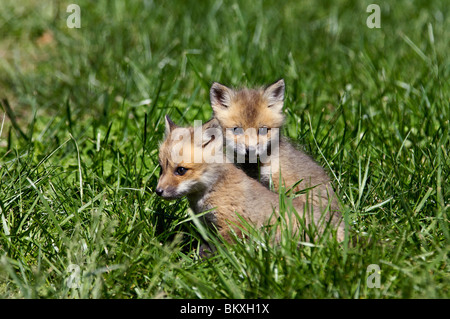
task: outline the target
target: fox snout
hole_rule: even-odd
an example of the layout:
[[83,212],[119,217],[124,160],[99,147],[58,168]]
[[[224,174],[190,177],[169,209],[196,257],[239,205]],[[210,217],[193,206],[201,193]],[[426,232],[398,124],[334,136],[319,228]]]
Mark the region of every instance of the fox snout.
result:
[[179,197],[177,193],[175,188],[173,187],[167,186],[169,187],[164,188],[157,186],[158,187],[154,190],[156,194],[164,199],[171,200]]
[[176,187],[172,186],[171,184],[167,182],[167,178],[164,178],[164,176],[161,176],[156,187],[155,192],[157,195],[165,199],[171,199],[175,197],[176,193]]

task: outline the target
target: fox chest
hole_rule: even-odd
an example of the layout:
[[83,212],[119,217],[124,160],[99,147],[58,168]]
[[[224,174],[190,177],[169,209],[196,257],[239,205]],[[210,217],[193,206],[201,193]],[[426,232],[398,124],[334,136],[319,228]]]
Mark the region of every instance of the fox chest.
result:
[[[246,216],[247,215],[242,202],[236,201],[232,201],[223,198],[220,200],[216,198],[205,198],[196,202],[194,207],[191,207],[196,214],[201,215],[200,219],[205,225],[209,227],[213,226],[219,230],[227,226],[230,221],[235,223],[236,219],[236,212],[242,216]],[[207,211],[210,211],[205,214],[201,214]]]
[[[218,223],[215,207],[208,198],[201,198],[194,201],[196,202],[191,203],[191,208],[194,212],[195,214],[200,215],[200,219],[205,225],[209,227],[213,225],[217,225],[217,221]],[[201,214],[209,210],[212,210],[205,214]]]

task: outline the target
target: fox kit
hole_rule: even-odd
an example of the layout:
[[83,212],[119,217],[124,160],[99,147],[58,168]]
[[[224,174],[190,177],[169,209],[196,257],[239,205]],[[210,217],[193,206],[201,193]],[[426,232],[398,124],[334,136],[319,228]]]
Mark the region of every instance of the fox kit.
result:
[[[236,214],[237,213],[249,223],[258,228],[267,224],[273,224],[279,216],[279,195],[269,190],[256,180],[249,177],[232,163],[225,160],[223,152],[223,142],[222,129],[219,125],[217,120],[213,119],[200,127],[188,128],[177,127],[166,115],[166,137],[160,147],[159,158],[161,173],[155,193],[163,198],[169,200],[186,196],[194,213],[199,214],[209,210],[212,210],[201,217],[203,221],[207,226],[213,225],[226,240],[231,242],[230,226],[236,234],[241,235],[239,219]],[[298,202],[293,206],[300,216],[304,215],[306,225],[310,225],[312,218],[320,233],[323,229],[323,225],[329,222],[333,227],[337,227],[338,221],[331,215],[323,216],[318,208],[306,207],[304,203]],[[343,240],[343,228],[338,226],[337,237],[339,241]],[[301,230],[296,222],[295,230]],[[200,128],[201,134],[196,133]],[[309,208],[312,212],[304,211]]]
[[[258,179],[268,188],[271,176],[276,192],[280,187],[280,172],[282,182],[288,190],[295,185],[294,192],[308,188],[312,188],[308,194],[308,200],[318,207],[326,207],[330,200],[333,211],[338,209],[337,201],[328,176],[322,167],[317,164],[313,159],[290,144],[288,140],[279,134],[279,130],[285,120],[282,111],[284,100],[285,84],[283,78],[265,88],[234,90],[216,82],[212,86],[210,90],[210,98],[213,115],[219,122],[220,126],[224,129],[227,147],[233,146],[236,156],[245,156],[246,163],[238,165],[250,176]],[[252,156],[260,159],[259,166],[248,161]],[[303,194],[301,200],[305,200],[306,194]],[[265,154],[265,161],[261,159]]]

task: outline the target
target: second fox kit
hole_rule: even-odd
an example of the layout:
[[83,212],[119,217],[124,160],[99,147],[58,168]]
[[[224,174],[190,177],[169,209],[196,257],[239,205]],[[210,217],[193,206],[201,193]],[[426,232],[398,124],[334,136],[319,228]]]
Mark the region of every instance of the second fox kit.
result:
[[[271,176],[276,192],[280,187],[280,173],[282,182],[288,190],[297,183],[301,181],[293,190],[298,191],[302,189],[311,188],[308,195],[308,200],[319,207],[326,207],[330,201],[332,210],[338,210],[337,201],[328,176],[322,167],[317,164],[311,157],[293,147],[288,140],[279,135],[279,130],[285,120],[282,111],[284,101],[285,83],[282,79],[265,88],[234,90],[216,82],[212,86],[210,90],[210,98],[214,116],[219,122],[225,132],[227,144],[231,142],[236,154],[246,157],[247,162],[239,166],[251,177],[260,179],[261,183],[268,187]],[[249,156],[255,155],[259,158],[263,153],[268,155],[268,161],[261,161],[260,165],[248,163]],[[302,200],[305,200],[305,195],[302,195]]]
[[[160,147],[159,158],[161,173],[156,190],[157,195],[169,200],[186,196],[194,213],[199,214],[212,209],[202,217],[206,225],[214,225],[226,240],[231,241],[230,226],[238,235],[240,234],[238,214],[248,222],[259,228],[264,225],[274,223],[279,216],[279,196],[248,176],[232,163],[226,161],[222,151],[223,146],[222,129],[215,118],[198,128],[181,128],[176,125],[166,116],[166,137]],[[332,227],[337,227],[337,239],[342,242],[344,232],[336,217],[330,214],[323,216],[320,209],[309,206],[305,208],[305,203],[297,202],[294,207],[300,216],[304,216],[306,225],[315,224],[320,233],[329,221]],[[301,230],[298,221],[293,224],[295,231]],[[200,138],[199,139],[195,129],[201,129]]]

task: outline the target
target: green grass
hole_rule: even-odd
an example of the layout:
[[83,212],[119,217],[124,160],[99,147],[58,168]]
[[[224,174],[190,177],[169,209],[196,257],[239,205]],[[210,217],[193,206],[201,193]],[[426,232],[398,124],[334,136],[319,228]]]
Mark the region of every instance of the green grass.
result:
[[[0,12],[0,99],[5,100],[0,112],[0,297],[11,298],[449,298],[449,205],[450,192],[449,123],[450,113],[448,44],[450,39],[449,8],[441,1],[381,1],[381,30],[366,27],[368,1],[208,1],[201,5],[195,1],[77,1],[81,8],[81,29],[69,29],[66,25],[68,1],[4,1]],[[287,86],[284,133],[299,144],[329,171],[340,199],[346,206],[345,214],[353,240],[341,246],[332,241],[298,246],[286,229],[281,246],[267,246],[268,237],[260,231],[232,246],[220,244],[217,256],[202,262],[195,253],[204,230],[191,221],[183,222],[189,217],[186,201],[162,202],[153,192],[158,180],[158,145],[163,137],[165,113],[178,123],[192,126],[194,119],[206,120],[210,118],[209,87],[214,80],[235,87],[267,84],[283,77]],[[381,288],[367,287],[368,265],[377,263],[381,270]]]

